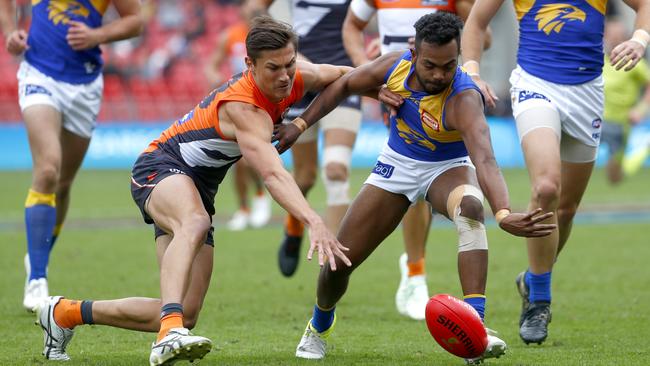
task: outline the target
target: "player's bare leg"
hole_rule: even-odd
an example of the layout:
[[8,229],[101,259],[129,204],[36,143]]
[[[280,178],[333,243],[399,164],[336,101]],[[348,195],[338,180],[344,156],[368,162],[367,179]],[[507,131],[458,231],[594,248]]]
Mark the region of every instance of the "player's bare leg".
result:
[[557,251],[558,256],[568,239],[572,228],[573,219],[586,189],[594,166],[594,162],[582,163],[573,163],[562,161],[561,191],[557,211],[557,215],[559,238],[559,243]]
[[62,160],[61,170],[56,192],[57,217],[55,229],[53,235],[52,244],[53,246],[66,218],[70,201],[70,190],[77,173],[80,168],[90,143],[90,139],[79,136],[63,128],[61,134]]
[[336,150],[347,150],[352,151],[357,134],[348,130],[340,129],[330,129],[324,131],[325,143],[325,148],[333,149],[334,154],[331,156],[323,156],[323,179],[327,195],[327,209],[325,217],[325,221],[327,226],[333,233],[337,233],[341,222],[349,206],[349,186],[350,164],[350,157],[341,156],[345,154],[336,155]]
[[[83,324],[98,324],[138,331],[155,332],[160,329],[160,311],[162,304],[161,300],[154,298],[136,297],[112,300],[86,301],[68,300],[58,296],[52,298],[39,309],[39,322],[42,327],[49,330],[48,337],[53,337],[54,341],[46,341],[44,353],[48,359],[68,360],[65,350],[72,337],[74,328]],[[212,271],[213,253],[213,247],[204,244],[193,263],[189,287],[182,304],[184,310],[183,327],[191,329],[196,325],[203,301],[207,292]],[[171,240],[171,235],[164,235],[156,238],[158,257],[160,262]]]
[[[315,359],[320,359],[324,357],[326,352],[326,340],[332,332],[335,321],[334,309],[336,304],[345,293],[352,271],[362,263],[376,248],[398,225],[410,203],[404,195],[395,194],[369,184],[365,184],[342,220],[337,239],[350,250],[346,254],[352,263],[351,268],[337,262],[337,271],[332,271],[328,263],[323,266],[319,274],[317,294],[317,303],[314,308],[314,313],[296,350],[296,356],[300,358]],[[381,215],[376,214],[381,211]]]
[[32,181],[25,204],[25,218],[27,242],[27,253],[25,257],[26,277],[23,302],[24,308],[31,311],[34,307],[48,297],[47,269],[52,245],[52,236],[56,223],[57,212],[56,203],[56,191],[62,164],[62,152],[59,138],[62,130],[62,114],[52,106],[43,104],[28,107],[22,112],[28,136],[33,165],[32,172]]
[[[558,248],[559,238],[559,231],[553,231],[549,236],[537,238],[526,238],[528,252],[529,266],[528,271],[520,275],[517,280],[518,287],[522,298],[522,314],[520,318],[520,336],[525,343],[541,343],[546,339],[548,332],[547,328],[551,318],[550,306],[551,298],[551,275]],[[557,209],[560,200],[561,178],[560,146],[559,138],[552,128],[537,128],[527,133],[522,140],[522,146],[531,184],[531,200],[529,204],[529,209],[541,207],[543,212],[552,212],[556,214],[543,223],[557,223]],[[549,108],[539,108],[526,111],[522,115],[540,112]]]
[[[465,302],[472,306],[483,320],[485,312],[486,302],[485,291],[487,278],[488,260],[487,237],[484,224],[483,194],[480,190],[474,169],[466,166],[449,169],[435,179],[430,186],[427,197],[435,211],[443,214],[453,221],[459,234],[458,265],[458,271]],[[478,357],[467,361],[471,363],[478,363],[487,358],[498,358],[506,352],[507,347],[505,342],[496,336],[496,333],[486,328],[488,332],[488,344],[484,353]]]
[[[307,141],[308,142],[297,143],[291,147],[294,169],[293,174],[297,184],[305,197],[315,183],[316,179],[318,166],[317,161],[318,161],[317,140]],[[301,245],[304,232],[304,226],[298,219],[289,214],[287,214],[282,242],[278,252],[278,262],[281,273],[287,277],[291,277],[295,272],[299,262]]]

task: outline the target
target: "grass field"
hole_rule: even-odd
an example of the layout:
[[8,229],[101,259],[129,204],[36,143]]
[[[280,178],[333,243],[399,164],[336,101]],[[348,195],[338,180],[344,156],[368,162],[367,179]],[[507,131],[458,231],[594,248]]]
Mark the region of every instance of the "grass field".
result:
[[[294,359],[294,350],[309,317],[314,300],[318,264],[304,261],[293,279],[283,279],[276,266],[276,253],[281,234],[281,209],[274,207],[274,223],[267,228],[235,233],[224,230],[223,224],[235,207],[232,186],[225,184],[217,201],[215,267],[211,286],[195,333],[211,338],[216,346],[201,363],[205,365],[426,365],[462,365],[463,361],[443,351],[429,335],[424,322],[415,322],[398,315],[394,307],[394,294],[400,277],[396,259],[403,250],[400,230],[393,234],[353,276],[348,293],[339,304],[337,329],[330,339],[331,350],[324,362],[311,362]],[[584,211],[555,270],[553,286],[553,320],[548,341],[541,346],[525,346],[518,338],[519,299],[514,288],[514,276],[527,265],[523,241],[488,225],[491,258],[488,286],[487,325],[498,331],[510,347],[506,356],[488,363],[495,365],[639,365],[650,363],[650,271],[646,265],[650,256],[648,236],[650,232],[650,174],[647,170],[615,189],[605,184],[603,171],[596,171],[584,201]],[[51,292],[73,298],[100,299],[134,296],[158,297],[158,278],[151,229],[140,222],[139,214],[129,195],[129,171],[82,171],[75,185],[68,224],[53,252],[49,274]],[[21,306],[24,272],[21,264],[26,245],[22,228],[23,202],[31,176],[26,172],[2,172],[0,196],[0,312],[0,365],[44,364],[41,332]],[[146,364],[153,335],[95,326],[80,327],[68,349],[74,365],[125,365]],[[461,296],[456,272],[456,240],[453,228],[439,219],[430,232],[427,257],[428,281],[431,294],[445,292]],[[524,171],[505,171],[515,207],[525,207],[528,194],[528,180]],[[317,210],[324,210],[323,189],[318,185],[310,198]],[[367,173],[355,170],[352,186],[358,188]],[[593,216],[586,213],[611,213],[622,210],[626,215]]]

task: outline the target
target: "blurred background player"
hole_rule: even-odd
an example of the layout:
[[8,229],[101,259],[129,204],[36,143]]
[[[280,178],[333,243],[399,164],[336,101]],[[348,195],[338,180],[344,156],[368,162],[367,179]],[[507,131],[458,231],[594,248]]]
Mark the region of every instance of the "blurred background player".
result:
[[[363,32],[373,16],[377,14],[380,50],[382,55],[390,52],[407,50],[412,44],[415,33],[413,26],[420,17],[429,13],[443,11],[456,14],[465,21],[475,0],[420,1],[398,0],[388,2],[373,0],[352,0],[343,25],[343,40],[345,48],[356,67],[369,62],[373,52],[372,47],[366,49]],[[431,208],[425,200],[419,200],[407,211],[402,223],[405,251],[399,259],[401,277],[395,300],[397,309],[399,313],[417,320],[424,320],[426,304],[429,298],[426,280],[425,259],[425,247],[432,218]],[[490,38],[486,36],[485,47],[489,47]]]
[[[310,125],[334,108],[346,95],[365,93],[386,84],[390,91],[399,95],[403,104],[390,120],[390,133],[375,166],[342,222],[338,237],[350,250],[348,254],[352,267],[341,267],[336,273],[326,265],[322,268],[318,281],[317,298],[312,317],[296,350],[297,358],[320,359],[326,355],[326,339],[332,331],[335,323],[335,306],[346,291],[352,271],[364,261],[398,225],[410,205],[420,198],[425,198],[435,210],[452,220],[458,233],[458,272],[465,301],[484,319],[488,255],[487,237],[484,224],[483,191],[501,228],[516,236],[542,236],[550,234],[556,225],[537,224],[552,215],[535,208],[528,213],[511,213],[507,187],[494,158],[489,131],[483,112],[483,102],[478,88],[459,65],[461,20],[452,13],[440,12],[422,16],[415,24],[416,34],[415,49],[389,53],[363,67],[357,68],[327,87],[298,119]],[[500,357],[506,350],[506,343],[490,333],[487,347],[483,355],[467,362],[480,362],[483,358]]]
[[[322,129],[324,133],[324,145],[321,166],[321,173],[327,197],[326,223],[329,229],[336,233],[340,222],[347,210],[350,201],[349,188],[350,161],[355,140],[361,124],[360,97],[355,95],[344,100],[339,107],[326,116],[317,124],[304,133],[292,148],[294,177],[303,194],[307,194],[315,184],[318,168],[318,129]],[[293,26],[299,37],[299,55],[311,62],[348,66],[353,64],[343,48],[341,29],[350,1],[346,0],[292,0],[291,5]],[[281,273],[288,277],[293,275],[297,268],[304,228],[301,222],[289,213],[285,222],[284,235],[278,254],[278,262]],[[317,94],[311,93],[290,109],[286,117],[288,121],[300,115]],[[263,0],[269,6],[273,0]]]
[[[245,40],[252,20],[255,16],[267,13],[265,7],[257,0],[243,0],[240,5],[240,21],[228,27],[222,34],[214,51],[206,65],[205,73],[211,86],[217,86],[225,82],[222,72],[225,64],[228,71],[226,75],[236,75],[246,70],[245,58],[246,54]],[[240,159],[235,165],[233,171],[233,180],[239,207],[227,224],[228,229],[235,231],[242,230],[249,226],[256,228],[265,226],[271,218],[271,202],[265,191],[262,180],[250,167],[244,159]],[[255,190],[252,202],[249,198],[249,190],[251,184]]]
[[25,204],[25,220],[27,243],[27,254],[24,259],[27,275],[23,302],[23,306],[30,311],[48,295],[47,269],[50,253],[61,230],[70,203],[70,188],[87,150],[100,108],[103,87],[101,50],[98,45],[137,36],[141,32],[143,24],[140,14],[140,0],[113,0],[112,3],[120,16],[117,20],[102,25],[102,19],[110,1],[32,1],[31,27],[28,32],[17,28],[13,0],[1,0],[0,21],[5,37],[7,50],[14,56],[25,55],[17,75],[19,83],[19,103],[27,131],[33,162],[32,181]]
[[278,152],[272,144],[273,126],[281,123],[283,114],[289,106],[302,98],[305,92],[321,90],[351,68],[328,65],[316,65],[296,60],[297,36],[287,24],[277,22],[269,17],[257,17],[246,39],[247,57],[247,71],[234,77],[206,97],[188,113],[169,127],[140,154],[132,169],[131,192],[145,222],[154,225],[160,274],[160,298],[135,297],[100,301],[85,301],[69,300],[59,296],[51,297],[39,305],[38,318],[44,333],[44,354],[48,359],[69,360],[66,349],[74,334],[74,328],[83,324],[98,324],[138,331],[158,332],[158,337],[152,345],[149,361],[151,365],[172,364],[176,361],[201,359],[211,348],[212,343],[208,338],[192,335],[189,331],[197,322],[210,282],[214,258],[212,218],[215,212],[214,201],[219,186],[231,165],[242,156],[247,157],[252,166],[263,178],[268,190],[280,205],[310,227],[311,244],[307,259],[317,250],[320,266],[327,260],[336,269],[334,259],[338,256],[347,266],[351,265],[342,250],[346,250],[327,228],[323,220],[307,203],[292,177],[284,168]]
[[[514,4],[519,26],[519,46],[516,66],[510,77],[512,108],[531,184],[530,206],[557,213],[548,222],[558,224],[559,230],[544,238],[527,238],[529,268],[515,279],[522,300],[519,335],[525,343],[543,343],[548,334],[548,324],[551,320],[551,273],[558,256],[568,239],[574,218],[592,172],[600,140],[603,111],[603,35],[607,0],[572,1],[559,3],[544,0],[530,1],[516,0]],[[503,0],[477,0],[466,23],[462,41],[463,64],[483,93],[487,105],[493,108],[497,99],[493,90],[479,75],[483,41],[488,24],[503,3]],[[650,0],[624,0],[637,13],[634,36],[612,48],[610,62],[618,70],[630,71],[642,58],[650,38]]]
[[[631,71],[618,70],[610,64],[608,55],[615,46],[626,40],[630,37],[626,24],[620,20],[612,18],[606,22],[604,37],[605,63],[603,68],[604,90],[604,119],[602,127],[601,142],[607,144],[609,153],[606,169],[607,177],[610,183],[617,184],[624,178],[623,163],[630,127],[638,124],[646,117],[650,104],[650,71],[644,58]],[[634,167],[629,173],[636,171],[647,158],[648,146],[632,157]],[[630,166],[630,159],[625,159],[626,166]]]

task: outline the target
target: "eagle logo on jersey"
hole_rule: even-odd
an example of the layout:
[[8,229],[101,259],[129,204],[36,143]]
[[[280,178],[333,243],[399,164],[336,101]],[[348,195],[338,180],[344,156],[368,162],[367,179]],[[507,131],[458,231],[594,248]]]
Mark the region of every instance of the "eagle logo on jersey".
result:
[[48,18],[57,26],[59,23],[66,24],[74,17],[76,18],[80,17],[87,18],[90,13],[89,9],[78,2],[73,0],[50,0],[47,8],[48,12]]
[[567,22],[579,20],[583,22],[586,20],[586,13],[575,6],[566,4],[548,4],[541,7],[534,18],[538,23],[538,30],[543,30],[546,35],[548,35],[552,32],[559,33],[563,27]]
[[436,151],[436,146],[424,136],[419,132],[414,130],[401,118],[396,118],[396,126],[399,132],[398,131],[399,136],[403,139],[405,143],[410,144],[414,144],[422,146],[431,150],[432,151]]

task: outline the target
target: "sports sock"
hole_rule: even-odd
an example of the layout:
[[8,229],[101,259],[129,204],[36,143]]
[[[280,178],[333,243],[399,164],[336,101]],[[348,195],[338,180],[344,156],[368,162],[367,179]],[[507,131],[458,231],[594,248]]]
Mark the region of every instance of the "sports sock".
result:
[[93,324],[92,311],[92,301],[84,301],[72,300],[61,298],[54,308],[54,314],[53,314],[55,322],[61,327],[71,329],[79,325],[86,324]]
[[486,296],[483,294],[471,294],[463,296],[463,300],[474,308],[478,313],[482,322],[484,319],[485,308],[486,302]]
[[297,237],[301,237],[303,236],[304,226],[299,220],[292,215],[288,214],[286,220],[285,224],[285,228],[287,235]]
[[51,241],[51,249],[53,248],[60,233],[62,228],[62,224],[58,225],[55,225],[52,236]]
[[25,204],[25,219],[27,242],[27,247],[31,269],[29,278],[30,280],[48,277],[46,271],[49,261],[52,237],[56,220],[55,193],[40,193],[30,189]]
[[162,306],[161,312],[160,329],[156,342],[160,342],[168,333],[170,329],[177,328],[183,328],[183,308],[181,304],[177,303],[169,303]]
[[527,271],[525,276],[525,280],[529,288],[529,300],[531,303],[536,302],[551,302],[551,272],[548,272],[540,274],[535,274]]
[[418,275],[424,275],[425,273],[425,260],[426,259],[422,258],[417,261],[413,263],[411,262],[407,262],[408,272],[408,276],[410,277]]
[[312,327],[318,332],[321,333],[327,330],[331,327],[334,320],[335,307],[328,310],[324,310],[315,305],[311,322]]

